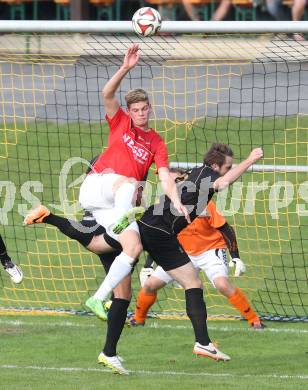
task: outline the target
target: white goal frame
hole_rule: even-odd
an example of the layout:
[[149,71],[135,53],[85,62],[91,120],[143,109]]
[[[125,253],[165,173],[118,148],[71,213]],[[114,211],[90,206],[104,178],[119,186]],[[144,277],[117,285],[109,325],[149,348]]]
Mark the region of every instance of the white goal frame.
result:
[[[162,21],[161,33],[173,33],[177,34],[186,33],[213,33],[217,34],[236,33],[284,33],[288,34],[295,33],[308,33],[308,22],[306,21],[208,21]],[[23,33],[90,33],[133,33],[133,30],[131,21],[36,21],[20,21],[2,20],[0,24],[0,32]]]

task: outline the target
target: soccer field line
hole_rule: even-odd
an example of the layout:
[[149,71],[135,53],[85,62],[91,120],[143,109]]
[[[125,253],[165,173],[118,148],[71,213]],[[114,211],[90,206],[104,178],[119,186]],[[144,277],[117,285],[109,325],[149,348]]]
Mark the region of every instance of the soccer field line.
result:
[[[223,326],[220,327],[216,326],[208,325],[208,329],[210,330],[226,332],[255,332],[257,331],[253,329],[247,326],[248,327],[242,328],[243,327]],[[300,329],[284,328],[286,329],[270,328],[268,327],[257,332],[263,332],[286,333],[308,333],[308,329]],[[178,329],[178,330],[185,329],[183,330],[190,329],[191,331],[191,327],[188,325],[171,325],[167,324],[163,325],[156,323],[152,323],[147,327],[154,329],[173,329],[171,330]]]
[[[0,324],[19,327],[26,326],[33,326],[42,325],[46,327],[57,327],[61,326],[65,327],[88,328],[96,328],[99,323],[93,324],[80,324],[69,321],[57,321],[53,323],[47,323],[33,322],[18,320],[2,320],[0,317]],[[256,331],[248,327],[248,326],[244,328],[240,327],[230,326],[218,326],[208,325],[208,329],[212,331],[231,332],[262,332],[283,333],[304,334],[308,333],[308,329],[277,328],[273,328],[267,327],[261,331]],[[178,325],[162,324],[163,320],[162,319],[160,323],[156,322],[147,324],[144,328],[157,329],[187,330],[191,330],[191,325]]]
[[[308,380],[308,375],[304,374],[295,375],[279,374],[264,374],[260,375],[256,374],[238,374],[238,375],[230,373],[210,373],[196,372],[196,373],[181,371],[159,371],[137,370],[130,370],[129,373],[144,376],[177,376],[200,377],[215,377],[219,378],[223,377],[236,378],[257,378],[264,379],[262,378],[277,379],[283,379]],[[32,366],[12,365],[7,364],[3,365],[0,365],[0,369],[32,370],[45,371],[68,372],[86,372],[109,373],[113,373],[108,369],[91,368],[75,367],[59,367],[37,366]]]

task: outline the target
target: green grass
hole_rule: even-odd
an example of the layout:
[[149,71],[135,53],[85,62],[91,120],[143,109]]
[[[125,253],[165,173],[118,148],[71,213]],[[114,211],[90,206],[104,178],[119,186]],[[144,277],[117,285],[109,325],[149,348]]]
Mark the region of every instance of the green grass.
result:
[[31,316],[22,317],[0,316],[1,355],[0,372],[2,390],[21,389],[95,389],[108,387],[112,389],[166,389],[172,387],[183,390],[190,389],[252,389],[302,389],[307,386],[308,376],[308,350],[303,341],[308,331],[302,324],[267,323],[268,327],[265,331],[254,331],[247,328],[247,323],[240,321],[208,321],[211,338],[220,342],[220,349],[231,355],[231,361],[227,363],[217,363],[209,359],[196,358],[192,355],[193,333],[188,321],[173,321],[149,320],[144,328],[125,328],[119,344],[118,352],[125,360],[125,367],[132,372],[128,377],[116,376],[95,363],[102,346],[105,335],[105,324],[93,317],[81,317],[77,316],[63,317]]
[[[84,310],[83,303],[105,275],[97,257],[88,253],[78,244],[69,240],[54,228],[44,226],[22,227],[22,211],[31,208],[24,183],[31,180],[30,192],[35,196],[30,202],[41,202],[45,204],[60,204],[59,187],[59,173],[66,160],[72,157],[81,157],[88,160],[100,152],[107,142],[108,132],[107,126],[96,123],[26,123],[6,123],[1,133],[0,146],[0,166],[2,180],[10,180],[14,185],[2,188],[2,207],[6,207],[9,211],[0,213],[0,218],[3,226],[1,233],[5,238],[10,253],[23,267],[25,278],[22,286],[13,286],[2,271],[0,279],[0,292],[1,306],[62,308],[70,310]],[[300,217],[297,212],[297,205],[307,208],[307,197],[305,191],[299,196],[299,185],[307,179],[307,173],[247,173],[242,180],[242,194],[235,195],[235,186],[230,190],[224,207],[228,212],[234,208],[238,211],[227,219],[236,227],[241,256],[247,265],[248,273],[234,282],[244,289],[260,314],[294,317],[307,316],[308,298],[306,254],[308,231],[307,215]],[[155,125],[167,142],[171,161],[201,162],[205,149],[216,141],[229,143],[234,150],[236,162],[246,157],[252,148],[260,145],[265,149],[264,164],[307,165],[308,123],[307,116],[253,119],[235,118],[198,119],[193,123],[179,124],[167,121],[155,121]],[[279,181],[284,182],[287,180],[294,184],[295,195],[289,205],[279,209],[278,219],[273,219],[274,213],[268,208],[273,199],[273,184]],[[171,312],[183,312],[184,304],[183,290],[166,289],[160,293],[160,300],[153,310],[167,310]],[[206,298],[210,314],[237,315],[223,297],[217,295],[210,284],[206,281]],[[67,196],[70,204],[78,198],[78,185],[68,186],[85,171],[85,166],[79,163],[74,165],[67,178]],[[259,182],[268,181],[268,189],[257,194],[253,212],[249,216],[245,211],[251,200],[248,187],[250,181]],[[65,208],[65,214],[73,218],[81,216]],[[139,286],[136,274],[134,278],[135,294]],[[155,175],[153,170],[148,180],[155,182]],[[50,207],[53,211],[63,214],[58,208]],[[36,181],[42,183],[43,187],[35,187]],[[278,199],[284,198],[282,189]],[[233,204],[229,201],[233,190]]]

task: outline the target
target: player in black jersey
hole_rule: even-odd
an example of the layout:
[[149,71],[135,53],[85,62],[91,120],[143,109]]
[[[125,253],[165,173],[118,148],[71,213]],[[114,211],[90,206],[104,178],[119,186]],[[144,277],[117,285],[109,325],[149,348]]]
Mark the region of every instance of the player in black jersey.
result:
[[[188,225],[187,221],[174,210],[169,199],[161,196],[160,202],[147,210],[139,222],[139,229],[143,247],[170,276],[183,286],[185,290],[186,308],[187,314],[192,323],[195,335],[195,344],[193,350],[195,354],[212,358],[216,360],[230,360],[230,357],[220,351],[212,344],[208,334],[206,322],[207,313],[203,297],[202,282],[188,256],[177,239],[177,234]],[[194,220],[197,216],[201,216],[207,204],[216,191],[222,190],[239,178],[249,167],[261,158],[263,153],[261,148],[253,149],[248,158],[232,169],[233,153],[229,145],[219,144],[214,144],[205,155],[203,166],[193,169],[186,180],[179,185],[179,191],[181,191],[181,201],[189,211],[190,220]]]

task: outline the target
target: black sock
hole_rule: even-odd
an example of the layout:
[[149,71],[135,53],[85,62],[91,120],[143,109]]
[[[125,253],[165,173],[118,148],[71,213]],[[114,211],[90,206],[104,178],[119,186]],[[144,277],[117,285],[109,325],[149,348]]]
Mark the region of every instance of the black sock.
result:
[[91,241],[95,234],[95,231],[88,232],[88,230],[85,226],[78,222],[62,217],[52,214],[44,218],[43,222],[52,225],[56,227],[64,234],[70,238],[76,240],[85,247],[87,247]]
[[186,305],[186,310],[187,314],[190,319],[193,326],[196,341],[203,345],[208,345],[211,341],[208,334],[207,325],[207,315],[206,306],[203,297],[203,290],[200,288],[193,288],[185,291]]
[[127,310],[130,302],[127,300],[118,298],[114,298],[108,314],[108,322],[106,339],[105,344],[103,351],[106,356],[116,356],[116,350],[117,344],[121,335],[126,320],[127,314]]
[[11,260],[11,259],[7,253],[6,247],[1,235],[0,236],[0,261],[3,266],[6,267],[7,263],[12,261]]

